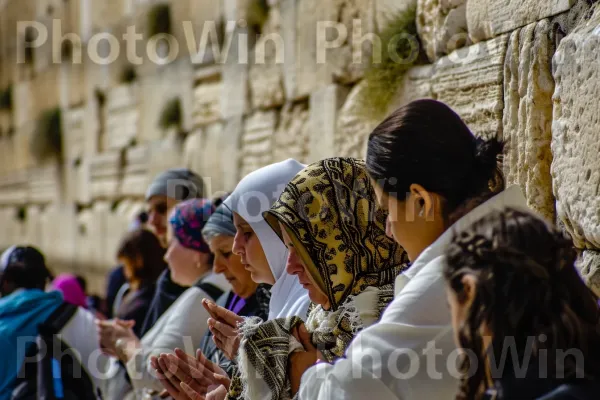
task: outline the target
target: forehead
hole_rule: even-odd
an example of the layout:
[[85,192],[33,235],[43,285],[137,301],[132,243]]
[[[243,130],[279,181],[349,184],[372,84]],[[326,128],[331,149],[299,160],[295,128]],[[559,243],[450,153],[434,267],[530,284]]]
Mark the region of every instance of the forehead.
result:
[[148,201],[147,203],[150,208],[152,208],[156,207],[160,205],[163,205],[167,203],[167,197],[164,195],[155,195],[157,196],[152,196]]
[[214,237],[209,241],[209,247],[214,248],[228,247],[232,247],[232,243],[234,238],[232,236],[224,235],[218,235]]
[[233,220],[235,225],[249,225],[244,218],[241,217],[238,213],[234,212],[233,213]]

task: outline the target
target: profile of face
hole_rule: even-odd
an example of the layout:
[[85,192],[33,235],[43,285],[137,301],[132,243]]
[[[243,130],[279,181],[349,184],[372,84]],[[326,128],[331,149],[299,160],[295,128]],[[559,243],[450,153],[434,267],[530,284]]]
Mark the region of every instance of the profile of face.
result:
[[272,285],[275,283],[275,278],[272,272],[260,241],[257,235],[252,228],[239,214],[234,212],[233,219],[236,231],[232,248],[233,253],[239,256],[243,265],[251,274],[252,280],[257,283],[264,283]]
[[164,195],[157,195],[152,197],[148,201],[148,220],[147,222],[152,231],[158,236],[165,247],[167,243],[168,216],[173,208],[179,201],[168,197]]
[[287,273],[291,275],[297,275],[300,283],[308,292],[310,300],[314,303],[322,306],[326,310],[330,309],[330,303],[326,294],[321,290],[308,270],[305,263],[302,260],[294,246],[284,226],[280,222],[279,224],[282,234],[283,241],[288,249],[288,258],[286,268]]
[[380,207],[388,212],[388,217],[386,223],[386,234],[405,249],[410,261],[414,261],[423,250],[434,242],[445,230],[445,221],[442,211],[442,197],[426,190],[418,184],[412,184],[404,202],[394,196],[384,192],[380,185],[372,181],[378,203]]
[[205,273],[212,267],[207,265],[210,255],[202,253],[198,251],[184,247],[173,234],[172,229],[169,223],[167,233],[167,237],[169,245],[164,257],[165,260],[168,264],[171,274],[172,281],[182,286],[191,286]]
[[209,247],[214,255],[213,268],[213,272],[223,274],[230,284],[234,293],[243,298],[248,298],[255,292],[258,284],[252,280],[251,274],[244,266],[239,255],[234,254],[232,250],[234,242],[234,237],[226,235],[217,235],[209,241]]

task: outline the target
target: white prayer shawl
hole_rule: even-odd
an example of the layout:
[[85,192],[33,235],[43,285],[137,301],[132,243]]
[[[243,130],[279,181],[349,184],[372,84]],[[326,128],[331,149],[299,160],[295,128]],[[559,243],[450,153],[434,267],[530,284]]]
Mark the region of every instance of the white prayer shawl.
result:
[[529,211],[520,188],[514,185],[473,210],[458,221],[431,245],[421,253],[408,270],[397,277],[395,285],[395,299],[385,311],[380,322],[360,332],[346,351],[346,357],[332,364],[321,363],[308,369],[303,375],[299,395],[299,399],[322,400],[336,399],[343,400],[373,398],[380,400],[398,400],[451,399],[456,395],[460,375],[455,367],[458,353],[453,338],[450,313],[446,305],[445,281],[443,275],[445,260],[443,254],[455,230],[460,230],[493,210],[501,210],[508,207]]
[[263,218],[263,212],[268,211],[281,194],[291,179],[306,166],[292,159],[266,166],[249,174],[241,180],[234,191],[223,203],[234,212],[238,213],[252,228],[258,237],[276,281],[271,290],[271,298],[269,306],[269,319],[281,318],[295,316],[306,318],[310,301],[306,290],[300,285],[297,276],[290,275],[285,271],[288,252],[286,247],[280,239]]

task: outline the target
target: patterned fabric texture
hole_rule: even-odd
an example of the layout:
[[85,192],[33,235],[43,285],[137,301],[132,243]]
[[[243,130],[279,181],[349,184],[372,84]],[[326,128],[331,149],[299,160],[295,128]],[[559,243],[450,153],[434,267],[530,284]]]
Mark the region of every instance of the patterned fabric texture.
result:
[[204,253],[210,253],[209,247],[203,238],[202,234],[202,230],[205,225],[214,211],[213,203],[206,199],[192,199],[176,205],[170,217],[169,221],[173,229],[173,233],[182,246],[194,250]]
[[368,286],[380,287],[394,282],[396,276],[406,268],[408,261],[405,251],[385,233],[387,213],[377,206],[374,191],[363,161],[350,158],[329,158],[306,167],[289,183],[277,202],[265,214],[265,218],[271,227],[280,234],[278,221],[285,226],[294,245],[313,278],[328,297],[333,311],[337,309],[349,295],[361,293]]
[[[385,308],[393,299],[393,284],[397,275],[408,267],[408,259],[404,250],[385,234],[386,213],[377,206],[373,188],[365,170],[364,162],[349,158],[330,158],[306,167],[289,183],[277,202],[264,216],[271,227],[281,236],[278,222],[285,226],[296,250],[314,279],[329,299],[331,310],[324,310],[319,304],[313,307],[305,324],[314,344],[329,363],[343,356],[347,347],[360,330],[378,320]],[[298,317],[263,322],[254,320],[245,322],[241,328],[243,338],[240,349],[239,374],[234,378],[229,398],[264,398],[265,390],[272,395],[265,397],[279,400],[290,398],[290,383],[287,375],[288,357],[299,345],[290,332],[297,325],[304,322]],[[257,374],[263,379],[252,379]]]

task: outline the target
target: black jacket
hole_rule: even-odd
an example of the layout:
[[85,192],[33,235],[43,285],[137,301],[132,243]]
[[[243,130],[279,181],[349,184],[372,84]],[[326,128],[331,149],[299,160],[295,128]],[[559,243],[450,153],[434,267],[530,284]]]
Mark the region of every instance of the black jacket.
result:
[[157,280],[155,292],[147,314],[140,332],[140,338],[151,329],[156,322],[162,315],[178,298],[188,288],[186,287],[180,286],[172,281],[170,275],[170,270],[166,269]]

